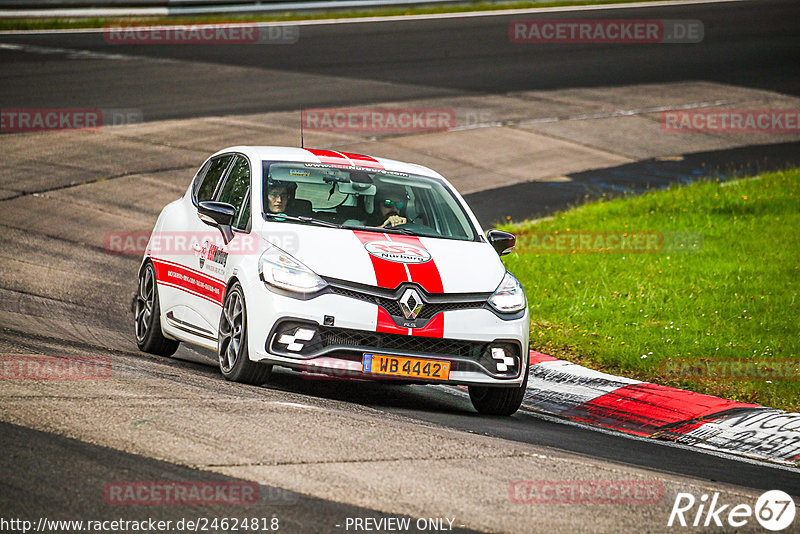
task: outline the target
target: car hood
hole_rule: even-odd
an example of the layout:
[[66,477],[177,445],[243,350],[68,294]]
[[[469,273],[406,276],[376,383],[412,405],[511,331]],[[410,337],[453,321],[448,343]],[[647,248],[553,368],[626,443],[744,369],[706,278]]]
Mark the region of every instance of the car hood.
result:
[[299,224],[266,222],[260,233],[262,238],[289,253],[320,276],[362,284],[392,289],[405,282],[417,283],[430,293],[487,293],[495,291],[505,274],[505,268],[492,246],[485,242],[473,242],[403,235],[399,234],[332,228]]

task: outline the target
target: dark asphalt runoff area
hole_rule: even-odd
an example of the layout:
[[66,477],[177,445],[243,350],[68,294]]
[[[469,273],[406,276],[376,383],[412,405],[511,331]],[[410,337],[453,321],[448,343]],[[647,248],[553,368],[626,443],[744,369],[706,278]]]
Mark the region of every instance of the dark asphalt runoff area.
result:
[[[266,524],[271,530],[310,533],[327,533],[344,528],[348,519],[369,517],[376,520],[403,517],[315,498],[278,488],[261,485],[252,486],[250,482],[214,474],[86,443],[65,437],[0,422],[0,471],[4,475],[0,487],[0,506],[3,518],[41,518],[52,521],[131,521],[148,523],[190,521],[212,532],[233,532],[244,528],[230,528],[237,521],[257,519],[258,531]],[[194,484],[212,487],[219,501],[240,499],[240,494],[230,488],[253,488],[243,504],[181,504],[162,506],[145,503],[121,503],[122,490],[113,494],[109,485],[136,481],[159,483],[164,500],[170,483],[180,485]],[[229,528],[211,528],[212,521],[227,519]],[[405,518],[411,526],[406,532],[426,532],[416,527],[413,518]],[[82,532],[74,526],[70,528],[48,529],[44,531]],[[121,531],[155,531],[145,527]],[[453,532],[473,532],[456,527]]]
[[[1,49],[0,102],[5,107],[104,107],[141,109],[146,120],[153,120],[350,105],[448,95],[505,93],[514,91],[643,84],[701,80],[800,95],[797,37],[800,33],[800,4],[792,0],[763,0],[756,2],[739,2],[531,15],[509,15],[375,23],[365,22],[300,27],[299,39],[293,45],[121,45],[105,43],[101,32],[18,36],[0,35],[0,43],[22,43],[36,46],[199,62],[189,73],[167,63],[152,63],[147,70],[123,60],[102,69],[79,65],[65,54],[50,53],[34,54]],[[555,19],[613,18],[618,19],[695,19],[704,22],[704,40],[699,44],[554,44],[536,47],[508,40],[508,24],[518,18]],[[342,78],[348,82],[331,90],[330,85],[298,79],[297,74]],[[251,67],[259,70],[245,78],[215,67]],[[356,81],[383,82],[367,94]],[[36,61],[22,73],[15,61]]]

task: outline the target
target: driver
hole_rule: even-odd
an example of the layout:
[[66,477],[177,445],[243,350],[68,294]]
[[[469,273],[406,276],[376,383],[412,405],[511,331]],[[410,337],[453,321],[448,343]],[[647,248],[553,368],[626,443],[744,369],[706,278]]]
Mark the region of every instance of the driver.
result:
[[408,197],[404,188],[400,186],[382,186],[375,196],[375,209],[367,225],[384,228],[398,226],[407,223],[407,218],[403,216],[405,209],[408,204]]
[[267,208],[271,213],[280,214],[285,214],[293,199],[297,187],[297,183],[272,180],[270,179],[267,185]]

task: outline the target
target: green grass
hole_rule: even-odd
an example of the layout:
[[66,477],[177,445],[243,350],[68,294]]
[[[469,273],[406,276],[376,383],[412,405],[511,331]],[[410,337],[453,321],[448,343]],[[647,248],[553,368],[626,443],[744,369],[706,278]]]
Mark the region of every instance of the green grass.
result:
[[[591,203],[556,215],[552,220],[505,225],[502,229],[518,234],[518,251],[507,257],[506,264],[525,286],[531,313],[531,345],[534,349],[601,370],[658,383],[794,411],[800,410],[800,380],[734,380],[727,378],[689,380],[670,378],[664,371],[665,362],[698,364],[718,360],[770,361],[800,358],[800,170],[791,170],[725,183],[707,181],[633,197]],[[621,253],[616,251],[555,253],[532,249],[535,235],[578,232],[661,233],[664,249],[656,253]]]
[[564,0],[542,1],[531,0],[527,1],[495,2],[472,2],[460,4],[390,8],[382,8],[338,11],[334,10],[303,12],[284,12],[268,14],[227,15],[223,14],[196,16],[146,17],[84,18],[0,18],[0,31],[9,30],[33,30],[56,29],[99,28],[109,25],[158,25],[263,22],[330,19],[335,18],[358,18],[380,16],[394,16],[432,14],[531,8],[628,3],[657,0]]

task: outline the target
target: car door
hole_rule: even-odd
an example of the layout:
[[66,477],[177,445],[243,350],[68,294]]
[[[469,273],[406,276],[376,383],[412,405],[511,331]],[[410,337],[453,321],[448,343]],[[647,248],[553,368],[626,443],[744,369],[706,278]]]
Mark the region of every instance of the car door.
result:
[[[251,168],[248,159],[240,153],[233,157],[226,171],[217,184],[212,200],[232,205],[235,210],[232,226],[234,230],[234,239],[229,243],[225,243],[219,230],[203,222],[196,212],[192,220],[193,230],[203,237],[198,241],[197,254],[191,259],[197,263],[192,267],[210,279],[203,279],[215,288],[213,295],[193,294],[191,307],[202,317],[204,321],[213,327],[212,331],[216,335],[225,286],[234,265],[232,255],[247,253],[248,249],[242,242],[250,226],[250,190]],[[198,192],[198,203],[203,201],[203,195]],[[222,289],[217,293],[216,288]]]
[[201,221],[197,209],[200,202],[214,199],[221,188],[237,154],[222,154],[208,160],[197,174],[192,185],[190,202],[186,200],[170,217],[160,235],[161,243],[158,252],[152,255],[159,284],[171,289],[172,298],[163,299],[166,305],[162,311],[168,324],[174,328],[197,337],[197,341],[208,346],[216,343],[217,322],[223,299],[225,284],[223,274],[211,269],[211,262],[207,267],[205,260],[211,252],[218,261],[222,256],[209,246],[222,236],[219,230]]

